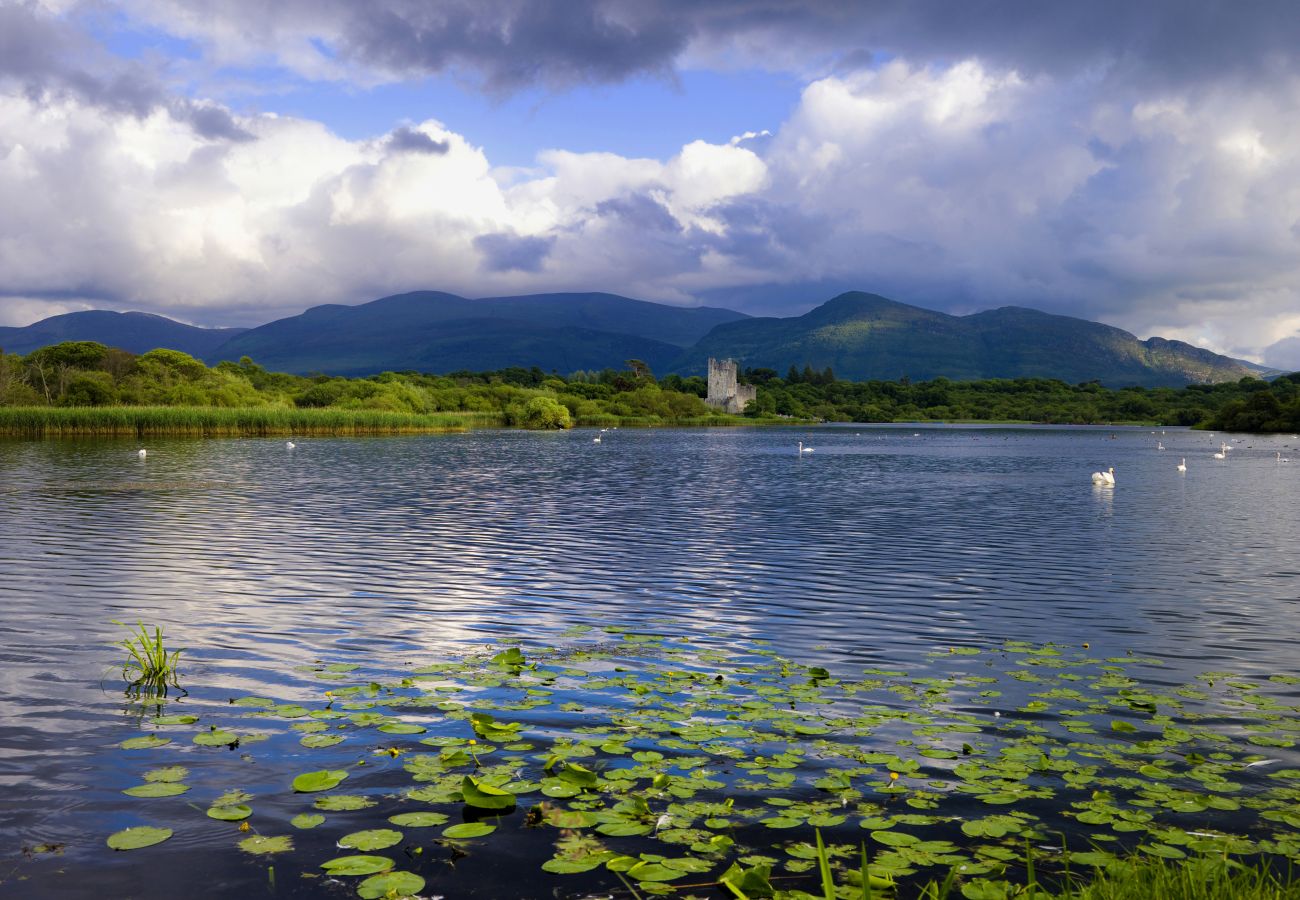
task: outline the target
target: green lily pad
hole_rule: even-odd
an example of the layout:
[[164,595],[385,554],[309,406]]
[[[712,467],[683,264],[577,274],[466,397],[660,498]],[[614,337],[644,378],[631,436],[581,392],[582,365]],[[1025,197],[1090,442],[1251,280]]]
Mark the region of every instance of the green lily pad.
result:
[[401,832],[390,829],[370,829],[351,833],[339,839],[338,846],[343,848],[364,851],[382,850],[400,843],[403,836]]
[[378,729],[381,732],[388,734],[407,735],[423,733],[427,730],[423,727],[413,724],[397,722],[392,722],[381,725]]
[[152,724],[160,726],[193,724],[197,722],[199,717],[191,714],[175,714],[156,717],[152,720]]
[[122,851],[138,849],[154,845],[172,838],[173,832],[171,828],[148,826],[138,826],[125,829],[114,833],[107,838],[107,845],[112,849]]
[[413,873],[404,871],[395,871],[369,877],[358,885],[357,891],[362,900],[386,900],[386,898],[402,898],[417,895],[425,886],[425,879]]
[[375,801],[361,795],[330,795],[317,798],[313,804],[315,808],[324,811],[353,811],[367,808],[375,805]]
[[195,734],[192,739],[193,743],[200,746],[228,746],[235,743],[239,739],[236,733],[221,729],[215,729]]
[[464,839],[484,836],[496,830],[496,826],[480,822],[472,822],[459,824],[446,828],[442,833],[442,837],[454,839]]
[[148,782],[123,790],[122,793],[139,798],[158,798],[175,796],[185,793],[190,789],[188,785],[177,782]]
[[301,774],[294,778],[292,785],[295,792],[317,792],[331,789],[335,787],[349,776],[345,770],[318,770]]
[[507,791],[466,775],[462,781],[461,793],[467,805],[475,808],[496,810],[503,809],[508,809],[514,806],[516,802],[516,796]]
[[329,734],[312,733],[304,735],[299,742],[304,748],[317,749],[336,745],[346,740],[343,736],[335,734]]
[[251,854],[260,855],[265,855],[288,852],[293,849],[292,837],[286,836],[269,836],[255,835],[244,839],[238,843],[239,848]]
[[390,816],[387,820],[393,824],[405,827],[430,827],[444,825],[450,818],[444,813],[429,811],[414,811]]
[[211,818],[224,821],[239,821],[248,818],[252,813],[252,807],[243,804],[224,806],[215,806],[208,809],[205,813]]
[[347,875],[354,876],[369,875],[389,871],[394,865],[392,860],[384,857],[369,855],[352,855],[332,859],[322,863],[320,867],[332,875]]
[[176,782],[181,781],[189,774],[189,770],[183,766],[175,765],[177,766],[166,766],[146,771],[143,776],[146,781],[153,782]]
[[289,822],[293,827],[304,830],[314,828],[325,822],[325,816],[318,814],[301,813],[293,817]]
[[171,742],[171,738],[154,735],[147,735],[122,741],[118,746],[122,749],[130,750],[139,749],[150,749],[163,746]]

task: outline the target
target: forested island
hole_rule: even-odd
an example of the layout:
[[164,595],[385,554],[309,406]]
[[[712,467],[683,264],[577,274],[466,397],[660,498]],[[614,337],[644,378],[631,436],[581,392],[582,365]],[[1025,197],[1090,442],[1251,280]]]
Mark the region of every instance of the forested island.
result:
[[413,431],[500,425],[533,428],[565,428],[574,425],[678,425],[792,421],[865,422],[1025,422],[1059,424],[1165,424],[1260,432],[1300,430],[1300,374],[1176,388],[1107,387],[1095,382],[1072,384],[1045,378],[855,382],[838,380],[831,370],[749,368],[741,371],[741,381],[757,386],[757,399],[742,417],[722,415],[705,403],[707,384],[701,376],[657,378],[640,360],[629,360],[626,369],[548,373],[536,367],[442,374],[387,372],[367,377],[302,376],[268,371],[247,357],[211,367],[183,352],[159,348],[139,355],[88,340],[48,346],[24,355],[0,353],[0,431],[11,434],[110,433],[347,433]]

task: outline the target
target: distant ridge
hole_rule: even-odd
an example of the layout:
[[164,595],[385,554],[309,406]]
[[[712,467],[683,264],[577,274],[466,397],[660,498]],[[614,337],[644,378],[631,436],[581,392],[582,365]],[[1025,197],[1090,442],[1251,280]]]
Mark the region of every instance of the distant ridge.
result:
[[214,349],[247,329],[239,328],[204,328],[183,324],[162,316],[145,313],[90,310],[54,316],[24,327],[0,327],[0,348],[9,353],[26,354],[42,347],[66,341],[95,341],[137,354],[158,348],[175,349],[200,358],[206,357]]
[[788,367],[832,368],[837,377],[853,380],[929,380],[942,376],[953,380],[1040,377],[1075,383],[1097,380],[1109,386],[1178,386],[1200,382],[1218,382],[1260,375],[1259,368],[1182,342],[1155,337],[1144,341],[1114,326],[1018,307],[1005,307],[964,316],[954,316],[897,302],[875,294],[852,292],[839,295],[802,316],[789,318],[755,318],[720,325],[675,361],[674,371],[699,372],[710,357],[734,357],[748,367],[769,367],[784,375]]
[[717,324],[746,318],[741,313],[715,308],[684,308],[646,302],[604,293],[545,294],[472,300],[444,292],[420,291],[386,297],[356,306],[325,305],[246,331],[210,353],[209,360],[236,359],[246,354],[268,369],[298,373],[320,372],[360,376],[387,370],[416,370],[440,373],[522,366],[562,372],[623,366],[625,360],[637,357],[660,371]]
[[1120,329],[1091,321],[1010,306],[958,317],[862,292],[843,293],[799,317],[755,319],[727,309],[674,307],[603,293],[558,293],[472,299],[444,292],[418,291],[385,297],[359,305],[324,305],[250,329],[202,329],[150,314],[95,311],[56,316],[23,328],[0,328],[0,348],[20,354],[64,340],[94,340],[138,353],[161,346],[181,350],[211,363],[248,356],[271,371],[358,376],[389,370],[440,373],[534,366],[565,374],[581,369],[622,368],[628,359],[642,359],[658,374],[703,375],[709,357],[738,359],[743,367],[766,367],[784,375],[790,366],[830,369],[849,380],[1051,378],[1071,383],[1098,381],[1109,386],[1176,386],[1274,375],[1273,371],[1181,342],[1155,337],[1143,341]]

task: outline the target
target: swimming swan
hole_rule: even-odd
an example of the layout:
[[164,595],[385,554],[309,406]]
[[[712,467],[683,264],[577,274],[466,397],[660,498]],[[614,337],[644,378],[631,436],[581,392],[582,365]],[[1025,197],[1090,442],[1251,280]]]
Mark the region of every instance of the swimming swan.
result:
[[1177,471],[1182,472],[1186,472],[1185,457],[1180,462],[1180,463],[1177,467]]
[[1091,478],[1093,484],[1100,485],[1115,485],[1114,471],[1114,467],[1110,467],[1106,472],[1093,472]]
[[815,448],[809,447],[805,447],[801,441],[798,444],[798,453],[801,454],[807,453],[811,453],[815,452]]
[[139,449],[137,453],[138,457],[142,459],[146,458],[147,454],[147,449]]

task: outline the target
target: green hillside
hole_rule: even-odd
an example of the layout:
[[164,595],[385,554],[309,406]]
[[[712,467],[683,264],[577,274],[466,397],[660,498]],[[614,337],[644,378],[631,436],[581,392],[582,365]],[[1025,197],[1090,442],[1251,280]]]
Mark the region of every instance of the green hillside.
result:
[[904,304],[873,294],[854,292],[843,294],[802,316],[789,318],[758,318],[719,325],[675,361],[672,370],[686,374],[702,371],[709,357],[738,358],[745,367],[785,371],[791,366],[821,371],[830,367],[838,377],[856,381],[890,380],[1051,378],[1073,383],[1097,380],[1110,385],[1179,386],[1190,383],[1234,380],[1257,373],[1240,362],[1184,343],[1156,338],[1143,341],[1120,329],[1089,321],[1010,306],[967,316],[953,316]]

